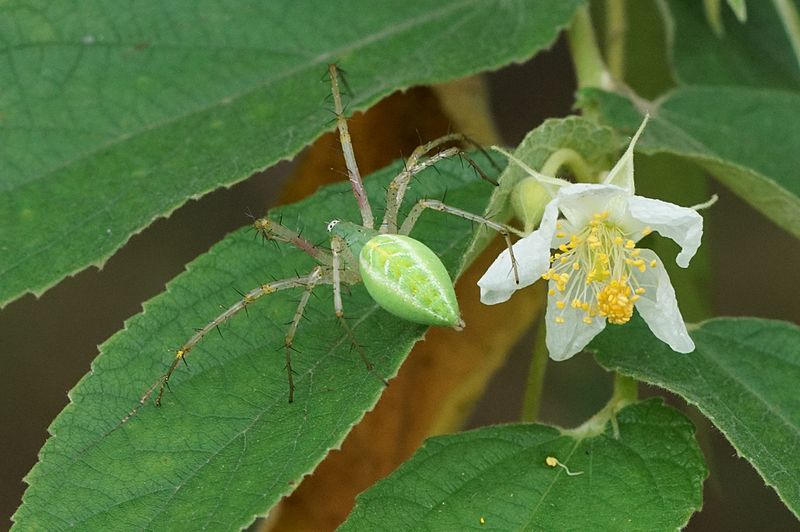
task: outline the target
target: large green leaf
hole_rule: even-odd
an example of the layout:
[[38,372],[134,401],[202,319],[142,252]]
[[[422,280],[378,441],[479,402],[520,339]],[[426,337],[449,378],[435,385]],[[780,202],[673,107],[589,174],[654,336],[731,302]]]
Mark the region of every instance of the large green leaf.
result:
[[[618,413],[619,437],[615,439],[610,422],[603,433],[583,438],[543,425],[509,425],[483,428],[465,433],[432,438],[407,462],[391,475],[358,497],[355,509],[341,530],[462,530],[483,528],[497,530],[672,530],[682,527],[702,503],[702,483],[706,475],[704,461],[694,437],[694,428],[685,417],[655,399],[627,407]],[[569,476],[560,468],[552,469],[545,464],[545,458],[553,456],[579,476]]]
[[610,327],[593,342],[599,362],[606,367],[665,388],[680,395],[700,409],[728,438],[740,454],[751,462],[770,486],[774,487],[781,498],[796,515],[800,515],[800,399],[796,391],[800,376],[800,328],[790,323],[749,318],[708,320],[690,333],[698,349],[689,355],[676,354],[654,337],[640,319],[624,327]]
[[[284,366],[283,339],[296,307],[297,291],[283,291],[250,306],[248,315],[235,316],[218,334],[209,335],[190,353],[190,369],[178,368],[160,409],[148,402],[127,423],[121,421],[174,357],[174,350],[192,334],[192,328],[202,326],[239,298],[237,293],[271,280],[309,271],[314,262],[298,249],[264,243],[244,228],[225,238],[168,285],[167,291],[146,303],[142,313],[127,321],[125,328],[103,344],[90,372],[70,393],[71,403],[49,427],[52,435],[40,453],[40,461],[26,478],[30,486],[15,519],[19,529],[56,530],[73,527],[81,530],[214,528],[231,530],[248,524],[296,486],[375,403],[384,386],[364,367],[334,315],[331,288],[323,285],[316,290],[297,335],[293,359],[296,388],[294,404],[287,403],[288,386]],[[393,317],[374,304],[361,284],[344,295],[345,313],[358,340],[381,373],[391,377],[425,328]],[[326,242],[326,223],[334,218],[355,220],[359,217],[347,183],[324,188],[308,200],[271,212],[287,226],[300,229],[311,241]],[[447,202],[473,212],[483,212],[493,188],[456,159],[418,176],[412,187],[413,194],[439,198],[447,190]],[[473,230],[469,221],[434,212],[425,212],[413,233],[439,253],[452,273],[456,273]],[[366,181],[379,213],[387,179],[397,170],[396,166]]]
[[26,292],[40,293],[64,277],[91,265],[100,265],[132,235],[193,197],[233,183],[294,154],[330,127],[329,88],[323,77],[328,63],[338,62],[347,69],[352,95],[350,110],[362,109],[393,91],[414,85],[440,82],[525,59],[552,43],[581,0],[417,0],[398,4],[356,0],[343,7],[330,1],[174,3],[156,0],[113,2],[95,0],[41,5],[30,0],[4,3],[0,20],[0,79],[5,80],[0,98],[0,126],[4,132],[0,150],[0,305]]
[[622,130],[633,132],[639,125],[645,112],[651,113],[651,120],[636,149],[645,153],[671,153],[694,161],[777,224],[796,236],[800,236],[800,171],[795,163],[800,146],[800,121],[793,118],[800,115],[800,93],[774,90],[727,87],[687,87],[675,90],[656,105],[639,109],[629,100],[621,96],[592,89],[582,91],[580,106],[591,108],[599,114],[601,121]]
[[681,82],[693,85],[720,85],[757,87],[800,90],[800,69],[784,27],[777,13],[773,2],[766,1],[752,2],[747,7],[747,20],[744,24],[737,20],[732,10],[721,8],[724,32],[716,36],[705,20],[703,2],[693,0],[672,0],[667,4],[674,19],[673,54],[674,65]]

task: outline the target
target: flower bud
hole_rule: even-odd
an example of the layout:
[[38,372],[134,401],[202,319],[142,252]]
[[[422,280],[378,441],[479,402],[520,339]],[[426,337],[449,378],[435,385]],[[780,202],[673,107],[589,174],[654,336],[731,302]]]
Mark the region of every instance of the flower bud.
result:
[[515,185],[511,195],[511,201],[513,210],[516,217],[523,222],[525,232],[530,232],[538,225],[542,218],[545,207],[551,198],[545,188],[533,177],[528,177],[523,179]]

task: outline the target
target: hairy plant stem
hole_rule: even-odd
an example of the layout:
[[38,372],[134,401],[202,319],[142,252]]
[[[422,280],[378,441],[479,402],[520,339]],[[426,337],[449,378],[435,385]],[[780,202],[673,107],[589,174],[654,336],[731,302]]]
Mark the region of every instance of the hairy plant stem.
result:
[[614,373],[614,386],[611,399],[601,410],[577,428],[563,431],[576,439],[582,439],[602,434],[605,430],[606,425],[610,420],[612,428],[614,438],[619,438],[619,432],[616,415],[621,409],[637,400],[638,394],[638,383],[633,378]]
[[568,41],[578,84],[578,88],[595,87],[611,89],[612,85],[611,77],[603,61],[597,42],[587,6],[578,9],[567,32]]
[[596,182],[596,179],[584,158],[577,152],[569,148],[561,148],[550,155],[542,167],[541,173],[547,176],[551,176],[556,177],[558,170],[563,166],[568,167],[573,173],[577,181],[587,183],[591,183]]
[[545,343],[546,333],[546,328],[543,315],[540,319],[533,346],[533,352],[527,380],[522,410],[521,419],[524,422],[535,422],[538,417],[548,359],[548,351]]
[[610,72],[614,79],[620,80],[624,79],[625,67],[625,39],[627,29],[625,11],[625,0],[606,0],[606,24],[605,37],[606,61]]

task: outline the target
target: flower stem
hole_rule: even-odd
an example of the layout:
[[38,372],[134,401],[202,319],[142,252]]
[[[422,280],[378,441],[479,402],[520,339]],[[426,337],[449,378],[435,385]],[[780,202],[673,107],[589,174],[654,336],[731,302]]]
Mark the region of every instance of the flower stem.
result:
[[592,87],[611,88],[611,78],[607,71],[598,46],[588,9],[585,5],[577,10],[567,33],[569,45],[578,84],[578,88]]
[[561,148],[550,155],[542,167],[541,173],[547,176],[551,176],[556,177],[558,171],[562,166],[566,166],[572,171],[579,182],[590,183],[595,182],[595,177],[585,160],[579,153],[569,148]]
[[613,403],[616,407],[616,411],[636,401],[638,397],[638,383],[635,379],[623,375],[619,373],[614,373],[614,386],[612,396],[610,403]]
[[605,33],[606,59],[610,73],[616,79],[620,80],[624,79],[625,65],[625,41],[626,31],[625,0],[606,0],[606,29]]
[[638,394],[638,382],[634,379],[615,372],[614,379],[614,386],[611,398],[603,408],[588,420],[578,427],[574,429],[567,430],[563,432],[577,439],[582,439],[598,435],[604,433],[607,422],[611,422],[613,434],[615,438],[619,438],[619,432],[616,417],[617,412],[637,400]]
[[544,381],[548,359],[548,353],[545,342],[546,333],[545,335],[546,328],[543,320],[540,320],[533,346],[533,352],[523,401],[523,405],[521,419],[524,422],[535,422],[538,417]]

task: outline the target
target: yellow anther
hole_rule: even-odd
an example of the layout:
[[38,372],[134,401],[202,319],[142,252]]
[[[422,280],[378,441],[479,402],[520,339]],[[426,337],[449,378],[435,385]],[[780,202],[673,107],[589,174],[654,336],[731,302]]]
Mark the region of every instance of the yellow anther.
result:
[[641,234],[642,232],[642,236],[646,236],[649,235],[653,231],[651,227],[647,226],[648,227],[643,228]]
[[565,307],[565,302],[562,300],[558,300],[555,304],[558,309],[564,309]]
[[654,259],[650,261],[650,266],[651,268],[655,268],[657,265],[658,264],[656,260]]
[[593,320],[590,316],[584,316],[582,320],[585,324],[589,325],[592,324]]
[[635,293],[640,295],[645,293],[646,291],[646,289],[642,287],[640,287],[635,290]]
[[551,289],[549,290],[548,291],[548,296],[551,297],[555,295],[555,290]]
[[559,250],[565,253],[569,251],[569,250],[566,244],[560,244],[558,248]]
[[564,238],[566,237],[566,233],[558,231],[555,235],[558,238]]
[[580,264],[578,262],[574,262],[572,266],[572,268],[575,272],[576,271],[580,269]]
[[620,236],[616,236],[614,239],[614,243],[617,245],[622,245],[624,241],[623,237]]
[[178,349],[176,353],[176,358],[181,359],[185,356],[186,352],[184,349]]
[[577,476],[583,474],[583,471],[572,472],[566,465],[562,463],[556,458],[552,456],[548,456],[545,460],[545,464],[551,468],[560,467],[565,471],[568,476]]
[[557,324],[562,324],[566,322],[562,316],[557,316],[556,318],[555,316],[554,322]]
[[629,239],[625,242],[624,247],[628,249],[631,249],[635,248],[635,243],[633,240]]
[[565,263],[568,261],[568,258],[564,256],[561,256],[560,259],[560,263],[564,264]]
[[630,298],[631,294],[631,289],[629,285],[618,280],[611,280],[597,295],[597,301],[600,315],[606,317],[610,323],[617,324],[623,324],[629,321],[633,312],[633,303]]
[[641,251],[641,249],[633,249],[635,250],[631,251],[630,255],[634,257],[638,257],[640,255]]

